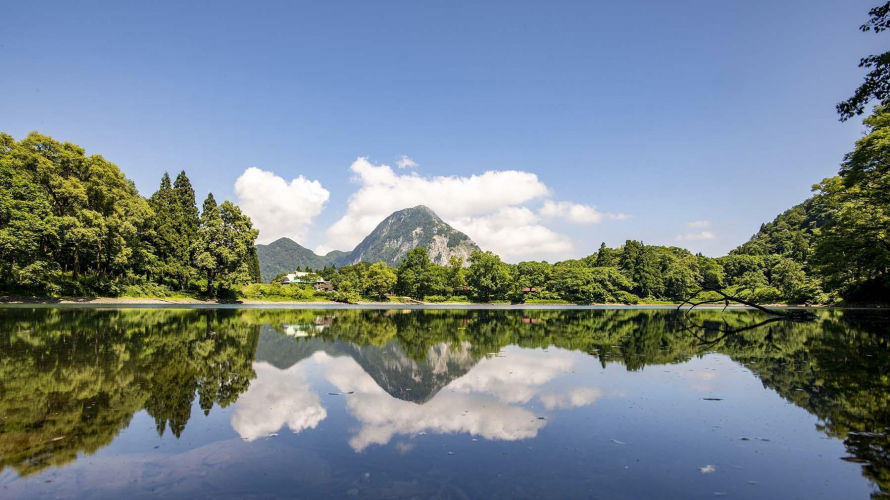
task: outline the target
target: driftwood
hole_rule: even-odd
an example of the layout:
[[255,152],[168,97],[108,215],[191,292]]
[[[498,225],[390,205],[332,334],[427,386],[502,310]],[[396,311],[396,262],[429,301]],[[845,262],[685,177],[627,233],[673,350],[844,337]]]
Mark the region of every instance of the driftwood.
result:
[[[688,332],[704,346],[714,345],[729,336],[764,326],[768,324],[783,321],[792,321],[799,322],[816,320],[816,315],[809,311],[795,310],[786,311],[768,308],[727,294],[721,290],[710,288],[703,288],[679,305],[677,309],[678,314],[684,306],[689,306],[680,318],[680,326]],[[770,316],[769,318],[751,325],[736,328],[730,327],[724,318],[723,321],[724,327],[715,329],[721,334],[716,338],[709,340],[700,335],[699,331],[708,329],[704,324],[700,325],[696,323],[689,317],[689,313],[698,306],[709,304],[724,304],[723,311],[733,302],[756,309]],[[719,295],[720,299],[694,300],[704,292],[713,292]]]
[[[705,287],[695,293],[678,306],[676,310],[680,311],[684,306],[689,305],[684,315],[688,318],[689,313],[698,306],[710,304],[725,304],[723,310],[725,310],[732,302],[756,309],[768,315],[778,317],[777,319],[782,319],[794,321],[809,321],[817,318],[811,311],[797,310],[789,310],[785,311],[776,309],[770,309],[737,297],[731,296],[718,289]],[[696,302],[695,299],[704,292],[714,292],[722,297],[719,299],[704,300]]]

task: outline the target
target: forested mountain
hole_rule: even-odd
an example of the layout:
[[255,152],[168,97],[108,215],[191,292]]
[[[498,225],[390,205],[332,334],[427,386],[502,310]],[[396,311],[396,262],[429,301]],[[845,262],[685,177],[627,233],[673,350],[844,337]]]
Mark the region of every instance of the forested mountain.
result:
[[256,245],[260,266],[262,280],[267,283],[274,277],[282,273],[289,273],[299,268],[321,269],[335,264],[337,258],[345,253],[335,251],[323,256],[318,255],[288,238],[281,238],[269,244],[260,244]]
[[747,241],[729,254],[752,255],[778,255],[790,258],[799,263],[806,264],[811,256],[813,249],[813,242],[820,229],[831,219],[831,213],[821,197],[814,196],[797,205],[777,216],[773,221],[762,224],[758,232]]
[[382,262],[390,266],[398,266],[410,250],[419,247],[426,248],[431,261],[440,265],[447,265],[453,256],[467,263],[471,253],[479,248],[469,237],[444,222],[429,208],[423,205],[394,212],[383,221],[350,252],[336,251],[320,256],[287,238],[282,238],[270,244],[257,246],[263,281],[267,282],[278,274],[306,268],[318,270],[328,267],[344,267],[362,262],[371,263]]
[[480,248],[470,238],[463,233],[454,229],[443,221],[428,207],[422,205],[402,210],[393,213],[378,225],[349,255],[340,259],[339,264],[344,265],[365,262],[373,263],[381,261],[391,266],[397,266],[410,250],[419,247],[427,248],[431,261],[440,265],[446,265],[452,256],[467,260],[472,252]]

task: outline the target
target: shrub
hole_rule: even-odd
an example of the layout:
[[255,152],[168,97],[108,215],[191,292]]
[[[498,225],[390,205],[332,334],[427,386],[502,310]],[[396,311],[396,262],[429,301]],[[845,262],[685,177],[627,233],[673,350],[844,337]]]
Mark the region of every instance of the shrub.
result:
[[356,292],[350,291],[336,291],[329,295],[329,297],[332,301],[345,303],[349,304],[353,304],[358,302],[362,299]]
[[124,285],[122,289],[121,295],[131,297],[166,297],[172,292],[168,287],[156,283],[146,282],[144,283],[140,283]]
[[639,297],[629,292],[623,291],[618,291],[613,293],[613,296],[616,302],[624,304],[633,305],[638,304],[640,301]]
[[779,301],[782,297],[781,291],[774,287],[758,287],[751,295],[752,301],[756,303],[769,303]]

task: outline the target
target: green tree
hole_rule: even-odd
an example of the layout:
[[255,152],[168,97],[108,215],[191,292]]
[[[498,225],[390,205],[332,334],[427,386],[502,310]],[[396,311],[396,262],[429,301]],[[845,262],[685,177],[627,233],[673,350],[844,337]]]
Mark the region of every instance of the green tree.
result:
[[19,167],[18,156],[22,154],[11,136],[0,133],[0,283],[5,288],[24,287],[28,289],[48,289],[58,277],[59,266],[52,258],[52,252],[57,249],[60,227],[51,209],[50,201],[24,170]]
[[449,264],[445,270],[445,285],[450,295],[457,295],[462,294],[466,286],[466,275],[463,258],[452,255],[449,259]]
[[392,292],[398,278],[395,272],[383,262],[378,262],[368,267],[367,278],[367,287],[369,295],[384,301],[387,294]]
[[856,142],[854,150],[846,155],[840,171],[841,177],[829,179],[814,187],[821,204],[826,207],[828,222],[824,225],[816,242],[815,262],[830,288],[838,290],[849,298],[870,301],[890,300],[890,207],[890,108],[877,107],[873,115],[865,119],[867,134]]
[[506,298],[512,283],[512,278],[509,265],[503,263],[498,256],[489,251],[485,252],[476,250],[470,255],[470,264],[467,274],[467,283],[476,300],[483,302],[489,302],[493,300],[502,300]]
[[204,272],[206,280],[206,294],[210,297],[216,297],[221,289],[228,289],[235,285],[250,282],[249,253],[259,232],[252,228],[251,220],[242,214],[238,207],[227,201],[218,206],[211,192],[204,202],[197,239],[196,260],[198,268]]
[[173,184],[171,200],[171,213],[173,226],[178,236],[172,248],[173,261],[169,267],[170,274],[176,281],[181,289],[187,288],[194,271],[194,253],[199,224],[199,217],[194,190],[185,172],[181,171],[177,176]]
[[400,294],[419,299],[432,295],[440,295],[446,292],[444,268],[435,264],[430,261],[427,249],[423,247],[416,247],[407,253],[399,265],[397,273],[398,279],[396,289]]
[[[863,114],[865,107],[872,99],[876,99],[880,104],[886,106],[890,105],[890,51],[875,55],[871,55],[861,59],[858,67],[871,69],[863,82],[855,91],[853,96],[837,105],[836,109],[842,122],[854,116]],[[890,1],[870,10],[869,13],[870,19],[860,27],[860,31],[880,33],[890,27]]]
[[595,264],[593,267],[613,267],[618,265],[618,256],[616,255],[616,251],[606,246],[605,242],[602,242],[596,255]]

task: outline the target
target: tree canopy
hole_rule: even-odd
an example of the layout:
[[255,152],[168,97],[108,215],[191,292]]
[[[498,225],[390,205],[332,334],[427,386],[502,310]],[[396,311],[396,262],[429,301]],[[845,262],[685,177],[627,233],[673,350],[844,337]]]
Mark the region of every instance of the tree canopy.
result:
[[[890,105],[890,51],[875,55],[870,55],[861,59],[858,67],[870,69],[863,82],[849,99],[837,104],[836,109],[842,122],[855,116],[863,114],[869,102],[874,99],[884,106]],[[869,12],[869,20],[859,27],[861,31],[879,33],[890,27],[890,1],[882,5],[872,8]]]
[[226,202],[205,216],[197,211],[194,190],[185,172],[180,172],[174,181],[165,173],[156,192],[146,199],[139,195],[134,185],[116,165],[97,155],[87,155],[82,147],[34,132],[18,142],[7,134],[0,134],[0,287],[5,292],[65,295],[115,295],[129,291],[150,291],[153,295],[168,290],[187,290],[197,278],[210,294],[260,278],[254,243],[257,234],[248,218],[233,204]]

